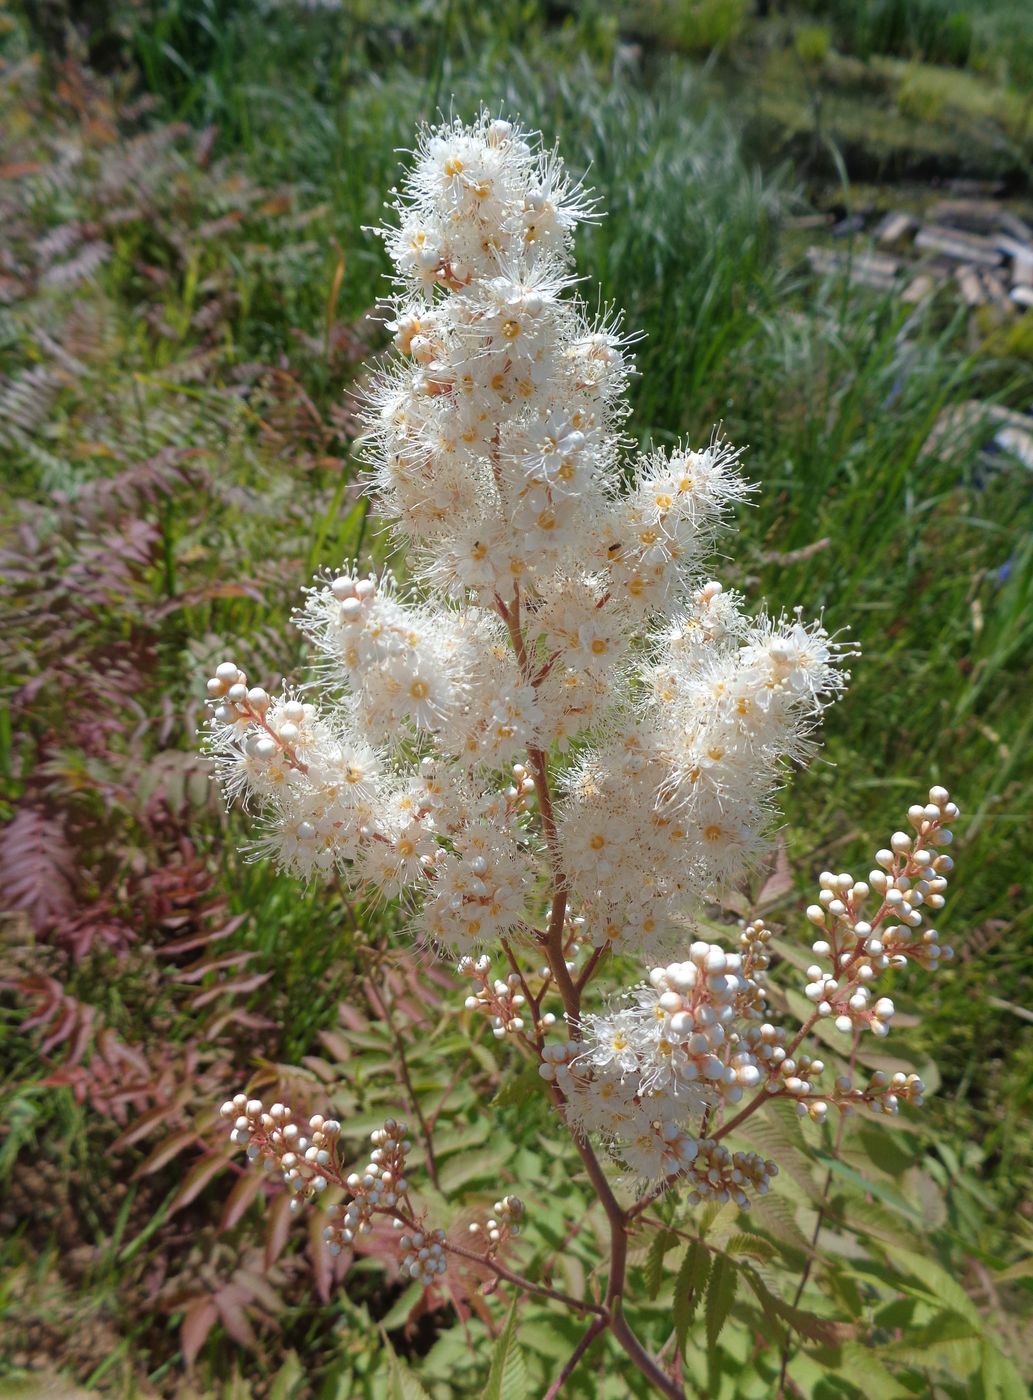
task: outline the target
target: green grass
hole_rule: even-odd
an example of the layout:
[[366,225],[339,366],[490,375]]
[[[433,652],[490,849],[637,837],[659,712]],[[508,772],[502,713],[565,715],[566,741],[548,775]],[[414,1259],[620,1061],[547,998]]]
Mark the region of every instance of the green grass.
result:
[[[287,616],[311,570],[380,543],[346,488],[354,472],[348,430],[332,418],[363,362],[327,334],[337,329],[378,344],[364,316],[384,290],[381,247],[362,227],[375,221],[417,119],[502,104],[545,132],[598,191],[608,216],[579,243],[579,272],[641,332],[630,431],[640,441],[704,440],[721,421],[760,488],[717,572],[756,599],[824,615],[860,647],[848,698],[828,716],[825,756],[785,794],[786,844],[798,892],[809,893],[821,868],[847,864],[860,876],[922,788],[943,780],[963,805],[949,939],[964,955],[931,984],[912,978],[899,998],[922,1019],[893,1042],[938,1064],[943,1086],[924,1111],[911,1170],[928,1172],[945,1192],[947,1221],[933,1246],[954,1270],[1011,1262],[1033,1179],[1033,1058],[1021,1009],[1029,982],[1033,779],[1028,660],[1033,639],[1033,490],[1017,465],[982,463],[972,430],[933,437],[944,410],[973,397],[1027,408],[1033,392],[1028,360],[973,355],[963,322],[941,304],[902,335],[904,316],[891,302],[800,279],[781,221],[803,198],[790,169],[756,170],[737,133],[747,98],[712,106],[702,76],[680,56],[647,51],[642,69],[626,54],[608,6],[550,23],[537,3],[350,4],[340,11],[189,2],[124,13],[119,38],[164,117],[217,128],[214,168],[199,170],[186,141],[156,200],[162,215],[128,222],[94,280],[71,293],[50,290],[0,315],[0,369],[16,377],[40,362],[37,328],[65,326],[76,298],[98,313],[105,329],[83,349],[84,374],[62,384],[43,420],[7,443],[8,525],[25,502],[43,503],[169,447],[212,471],[215,487],[187,486],[141,512],[160,526],[160,546],[132,595],[97,610],[80,641],[113,648],[136,636],[139,607],[181,599],[153,636],[152,690],[125,696],[144,715],[170,704],[169,749],[192,749],[197,687],[209,659],[230,648],[257,676],[297,669],[301,654]],[[56,1202],[73,1186],[90,1269],[57,1286],[58,1218],[48,1252],[26,1222],[3,1244],[0,1316],[12,1332],[59,1300],[81,1324],[113,1326],[121,1348],[80,1367],[79,1380],[120,1389],[174,1386],[178,1313],[157,1303],[142,1267],[158,1239],[180,1267],[192,1241],[161,1233],[178,1168],[113,1196],[135,1159],[109,1157],[112,1123],[48,1076],[7,1002],[3,1097],[11,1130],[0,1157],[8,1183],[28,1159],[43,1158]],[[341,1000],[354,1000],[360,940],[339,897],[301,889],[235,854],[245,824],[221,821],[197,792],[178,817],[241,925],[220,947],[273,976],[238,1003],[280,1025],[268,1053],[288,1065],[319,1055]],[[130,802],[111,819],[100,790],[154,760],[155,739],[120,736],[108,767],[46,737],[59,702],[45,695],[21,733],[0,729],[8,808],[44,780],[75,791],[75,820],[95,831],[89,888],[103,884],[110,819],[126,872],[155,861],[155,838]],[[318,1307],[294,1249],[283,1345],[272,1342],[251,1375],[290,1377],[292,1350],[317,1357],[325,1395],[383,1394],[382,1356],[366,1344],[388,1305],[371,1281]],[[61,974],[129,1042],[182,1046],[197,1035],[198,1018],[143,951],[123,963],[101,954]],[[531,1117],[517,1154],[542,1200],[563,1195],[566,1169]],[[80,184],[49,193],[35,214],[42,228],[96,215],[95,151]],[[484,1379],[448,1332],[420,1371],[437,1398],[456,1373],[477,1389]],[[13,95],[3,112],[11,131],[57,129],[68,113]],[[233,1367],[224,1334],[202,1354],[202,1393],[231,1393]],[[203,1242],[212,1240],[227,1188],[218,1178],[189,1220]],[[863,47],[841,9],[811,5],[804,20],[830,24],[837,45]],[[237,207],[239,175],[261,189],[232,227],[204,236],[200,226]],[[987,72],[1004,43],[980,18],[971,61]],[[546,1357],[572,1343],[539,1317],[537,1343]],[[82,548],[51,515],[59,565]],[[359,911],[364,939],[389,927],[392,914]],[[364,1113],[397,1086],[363,1078]],[[910,61],[929,56],[885,39],[868,45]],[[431,1103],[444,1071],[431,1059],[420,1070]],[[12,61],[32,46],[23,28],[3,39]],[[223,597],[212,586],[244,579],[256,590]],[[258,1052],[241,1030],[239,1074]],[[520,1136],[522,1116],[502,1106],[503,1128]],[[12,680],[25,679],[24,656],[4,661]],[[218,301],[215,337],[199,314]],[[256,389],[246,371],[255,363],[269,372]],[[244,1250],[254,1216],[230,1240]],[[289,396],[269,367],[290,372]]]

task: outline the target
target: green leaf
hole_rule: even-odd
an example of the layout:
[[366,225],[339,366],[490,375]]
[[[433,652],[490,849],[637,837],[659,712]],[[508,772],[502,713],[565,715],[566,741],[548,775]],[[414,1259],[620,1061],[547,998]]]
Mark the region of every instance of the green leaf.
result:
[[1028,1400],[1028,1388],[1010,1359],[993,1340],[986,1338],[981,1346],[981,1369],[984,1393],[987,1400]]
[[687,1249],[676,1279],[674,1296],[673,1315],[678,1351],[684,1355],[687,1336],[696,1309],[705,1289],[710,1267],[710,1253],[699,1240],[692,1242]]
[[394,1303],[388,1313],[381,1320],[381,1326],[386,1330],[393,1330],[404,1325],[413,1309],[419,1301],[424,1292],[424,1287],[419,1281],[413,1281]]
[[486,1388],[483,1394],[483,1400],[526,1400],[528,1393],[526,1370],[523,1357],[515,1342],[517,1302],[513,1301],[504,1329],[495,1344]]
[[305,1381],[306,1374],[294,1350],[286,1351],[283,1363],[272,1379],[269,1392],[269,1400],[289,1400],[299,1388],[299,1384]]
[[706,1331],[708,1348],[712,1350],[715,1346],[721,1330],[730,1312],[735,1296],[738,1283],[738,1270],[734,1262],[725,1253],[715,1256],[707,1292],[706,1305]]
[[385,1331],[381,1328],[382,1342],[387,1360],[389,1381],[388,1390],[389,1400],[432,1400],[418,1378],[403,1360],[397,1356]]
[[916,1153],[903,1144],[901,1140],[880,1130],[873,1124],[863,1123],[857,1133],[858,1146],[877,1168],[892,1178],[898,1178],[914,1165],[916,1160]]
[[772,1320],[777,1319],[806,1339],[826,1345],[835,1345],[839,1339],[839,1329],[834,1322],[786,1302],[771,1291],[757,1272],[748,1265],[742,1267],[742,1272],[758,1299],[766,1315]]
[[[969,1296],[953,1276],[933,1260],[893,1244],[888,1244],[884,1246],[892,1259],[908,1274],[919,1282],[926,1295],[946,1309],[965,1318],[975,1332],[982,1331],[982,1320],[977,1309]],[[899,1285],[903,1291],[913,1291],[904,1280],[900,1280]]]
[[813,1154],[830,1172],[852,1184],[861,1191],[875,1197],[912,1220],[922,1221],[922,1213],[895,1190],[883,1184],[874,1182],[841,1160],[823,1152],[817,1151]]
[[725,1243],[725,1250],[731,1255],[748,1255],[762,1262],[767,1262],[777,1253],[771,1242],[759,1236],[750,1233],[742,1232],[730,1237]]
[[854,1341],[847,1341],[842,1345],[840,1373],[848,1378],[863,1378],[863,1389],[865,1400],[900,1400],[911,1393],[882,1362],[875,1348],[866,1346]]
[[1030,1256],[1006,1268],[995,1275],[995,1283],[1002,1283],[1019,1279],[1033,1277],[1033,1256]]
[[544,1082],[538,1072],[537,1063],[531,1063],[516,1073],[505,1078],[490,1102],[489,1107],[502,1107],[512,1105],[526,1105],[529,1098],[544,1092]]
[[678,1237],[671,1230],[661,1230],[656,1233],[651,1241],[644,1269],[644,1277],[648,1299],[655,1300],[658,1295],[664,1272],[664,1257],[678,1242]]
[[968,1375],[980,1365],[981,1338],[966,1319],[953,1312],[943,1312],[925,1326],[908,1328],[901,1340],[889,1343],[883,1353],[890,1359],[925,1369],[934,1364],[959,1377]]
[[439,1171],[439,1182],[442,1193],[447,1197],[458,1191],[462,1187],[475,1180],[497,1180],[499,1165],[499,1151],[494,1148],[485,1148],[480,1150],[452,1158]]

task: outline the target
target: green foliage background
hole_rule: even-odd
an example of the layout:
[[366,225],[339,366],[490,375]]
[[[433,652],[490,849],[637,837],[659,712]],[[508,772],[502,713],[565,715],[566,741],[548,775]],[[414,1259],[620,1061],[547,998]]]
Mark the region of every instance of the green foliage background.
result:
[[[778,1193],[751,1218],[666,1206],[636,1240],[631,1322],[654,1350],[683,1351],[686,1384],[712,1397],[773,1395],[787,1347],[789,1392],[809,1396],[1021,1396],[1029,1378],[1033,1056],[1028,1039],[1033,483],[1016,461],[987,458],[982,417],[949,412],[967,400],[1030,408],[1029,312],[1002,336],[938,297],[923,313],[802,274],[791,218],[832,187],[849,207],[851,175],[994,174],[1029,196],[1031,42],[1018,6],[894,0],[802,5],[762,18],[738,0],[556,7],[525,0],[315,5],[177,0],[170,4],[0,10],[0,451],[3,463],[3,899],[3,1227],[0,1255],[0,1362],[26,1394],[44,1365],[100,1392],[397,1397],[542,1394],[581,1332],[553,1307],[494,1299],[461,1325],[449,1311],[413,1318],[414,1295],[362,1258],[341,1287],[317,1241],[228,1163],[212,1109],[249,1072],[319,1109],[330,1100],[353,1140],[400,1107],[393,1029],[414,1034],[412,1080],[426,1112],[441,1110],[442,1217],[515,1188],[530,1207],[519,1266],[576,1293],[594,1276],[601,1225],[535,1086],[516,1059],[457,1030],[455,994],[388,952],[392,914],[290,884],[238,855],[246,824],[218,814],[195,750],[203,677],[228,652],[269,685],[302,660],[288,613],[314,568],[386,548],[356,489],[354,397],[381,333],[364,318],[384,289],[381,248],[369,235],[417,119],[487,101],[540,126],[598,191],[608,214],[579,244],[579,270],[642,331],[631,428],[641,441],[704,440],[721,420],[760,488],[719,571],[724,581],[848,628],[862,651],[848,699],[829,718],[825,756],[785,794],[785,850],[794,887],[769,914],[785,921],[786,972],[806,943],[794,910],[826,865],[862,870],[924,786],[944,781],[963,805],[949,934],[961,958],[934,980],[891,988],[906,1013],[892,1051],[938,1071],[939,1092],[893,1133],[863,1122],[836,1160],[823,1133],[775,1118],[751,1143],[783,1166]],[[619,1357],[596,1347],[566,1391],[573,1397],[640,1394]],[[820,1261],[805,1267],[820,1211]]]

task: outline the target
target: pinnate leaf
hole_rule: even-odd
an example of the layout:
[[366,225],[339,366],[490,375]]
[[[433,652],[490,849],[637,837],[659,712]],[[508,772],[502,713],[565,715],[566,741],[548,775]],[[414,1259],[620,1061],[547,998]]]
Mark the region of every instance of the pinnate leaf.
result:
[[699,1240],[692,1242],[687,1249],[677,1275],[675,1286],[673,1315],[679,1352],[683,1354],[688,1333],[692,1320],[705,1289],[710,1269],[710,1253]]
[[706,1297],[706,1329],[708,1349],[714,1349],[720,1333],[727,1319],[734,1301],[738,1283],[738,1270],[734,1261],[724,1254],[718,1254],[714,1260]]
[[657,1297],[663,1277],[665,1256],[678,1242],[677,1236],[670,1230],[661,1230],[655,1234],[650,1244],[644,1268],[644,1277],[648,1296],[652,1301]]
[[746,1264],[741,1270],[769,1318],[778,1319],[807,1340],[830,1346],[841,1342],[844,1329],[842,1325],[786,1302],[771,1291],[754,1269]]
[[61,820],[31,805],[21,805],[0,833],[0,874],[7,908],[24,910],[38,932],[44,930],[74,910],[73,880],[76,862]]
[[729,1255],[748,1255],[762,1262],[767,1262],[777,1253],[771,1242],[760,1236],[745,1232],[740,1232],[730,1237],[725,1243],[724,1247]]
[[516,1343],[516,1318],[517,1304],[515,1300],[510,1309],[505,1326],[495,1345],[486,1388],[482,1400],[525,1400],[528,1394],[526,1370],[523,1358]]

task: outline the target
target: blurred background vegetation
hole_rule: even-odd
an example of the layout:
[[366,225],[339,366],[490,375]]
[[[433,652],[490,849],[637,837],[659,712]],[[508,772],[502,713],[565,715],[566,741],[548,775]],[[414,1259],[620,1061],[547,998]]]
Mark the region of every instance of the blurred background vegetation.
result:
[[[525,1266],[577,1289],[595,1255],[564,1232],[586,1203],[519,1068],[457,1031],[449,980],[390,949],[391,912],[353,907],[338,891],[303,890],[238,855],[246,825],[217,811],[195,740],[210,663],[231,654],[267,687],[301,664],[288,614],[314,568],[385,549],[356,484],[355,400],[383,333],[366,317],[384,291],[382,249],[370,235],[418,119],[488,103],[541,128],[597,190],[609,215],[580,238],[579,270],[642,331],[631,428],[643,443],[706,439],[721,420],[760,489],[719,569],[723,580],[848,629],[863,651],[847,701],[829,716],[825,757],[784,795],[783,855],[770,914],[804,948],[793,906],[827,865],[861,872],[929,782],[946,782],[965,811],[949,928],[959,961],[935,979],[891,989],[907,1013],[892,1040],[939,1088],[878,1161],[839,1172],[827,1208],[836,1267],[806,1282],[814,1315],[864,1318],[862,1331],[806,1337],[788,1369],[789,1394],[1010,1396],[1026,1392],[1033,1228],[1033,1053],[1029,1038],[1033,589],[1033,482],[1023,416],[1033,410],[1033,310],[988,296],[969,306],[941,266],[921,299],[856,280],[879,214],[988,198],[1023,228],[1033,190],[1033,32],[1027,0],[635,0],[625,4],[401,0],[5,0],[0,9],[0,630],[1,906],[0,1385],[30,1395],[49,1377],[104,1393],[446,1397],[482,1393],[500,1306],[423,1314],[410,1291],[365,1258],[342,1272],[227,1155],[212,1110],[249,1073],[313,1111],[330,1101],[352,1134],[398,1110],[397,1038],[417,1031],[413,1089],[442,1122],[440,1209],[471,1192],[490,1203],[511,1182],[530,1205]],[[684,1373],[703,1394],[771,1396],[779,1365],[749,1339],[768,1335],[740,1295],[723,1338],[689,1336]],[[525,1381],[499,1393],[539,1395],[578,1337],[570,1322],[537,1305],[523,1319]],[[659,1250],[641,1260],[649,1301],[636,1322],[658,1350],[671,1330]],[[634,1385],[600,1353],[568,1393],[625,1396]],[[911,1242],[911,1273],[890,1251]]]

